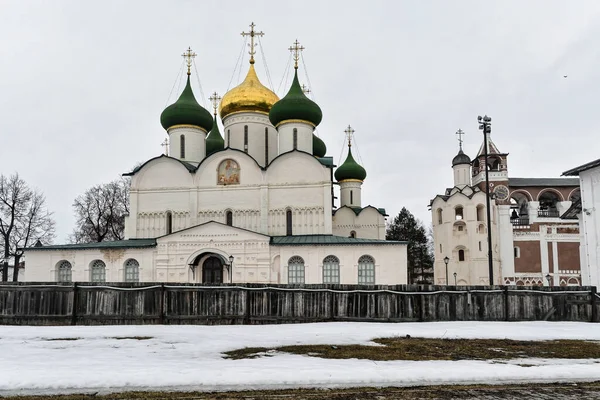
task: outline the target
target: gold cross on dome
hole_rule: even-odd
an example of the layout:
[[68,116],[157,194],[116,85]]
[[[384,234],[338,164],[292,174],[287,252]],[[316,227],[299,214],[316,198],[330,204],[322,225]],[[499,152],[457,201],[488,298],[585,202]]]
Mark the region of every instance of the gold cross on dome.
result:
[[462,145],[463,141],[462,137],[465,133],[460,128],[456,133],[457,137],[458,135],[459,149],[462,150]]
[[304,84],[301,85],[301,86],[303,93],[307,94],[311,92],[311,90]]
[[264,32],[255,32],[253,27],[257,26],[252,22],[250,25],[250,32],[242,32],[241,34],[243,37],[248,36],[250,36],[250,45],[249,43],[250,51],[249,50],[250,58],[250,64],[254,64],[254,54],[256,53],[255,48],[256,44],[254,42],[254,37],[256,36],[260,37],[264,36]]
[[348,141],[348,147],[351,147],[351,140],[353,135],[355,131],[356,130],[352,129],[350,125],[348,125],[348,128],[344,131],[347,137]]
[[187,66],[187,76],[191,75],[191,67],[193,60],[197,55],[196,53],[191,50],[191,47],[187,47],[189,48],[181,55],[183,56],[186,62]]
[[302,47],[296,38],[296,40],[292,46],[288,48],[292,53],[295,63],[294,68],[297,69],[298,67],[298,61],[300,57],[300,52],[304,50],[306,48]]
[[213,106],[214,111],[214,115],[216,116],[219,103],[221,101],[222,97],[220,97],[216,91],[209,97],[209,99]]

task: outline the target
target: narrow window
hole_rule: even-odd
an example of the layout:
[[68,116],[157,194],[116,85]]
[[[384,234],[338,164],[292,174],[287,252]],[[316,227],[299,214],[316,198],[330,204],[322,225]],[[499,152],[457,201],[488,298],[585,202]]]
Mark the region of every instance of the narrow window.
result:
[[166,234],[171,234],[172,232],[172,215],[171,211],[168,211],[166,215]]
[[484,216],[484,206],[482,205],[478,205],[476,209],[477,215],[477,221],[483,221],[484,219],[483,214]]
[[354,203],[353,200],[353,192],[351,189],[350,194],[350,204],[352,205]]
[[478,243],[479,251],[482,251],[482,243],[480,240]]
[[248,152],[248,127],[246,124],[244,127],[244,150],[247,154]]
[[184,159],[185,157],[185,137],[184,135],[180,135],[180,158]]
[[293,131],[293,149],[295,150],[297,149],[298,141],[298,135],[297,128],[294,128]]
[[230,147],[231,147],[230,138],[231,140],[230,135],[230,129],[228,129],[227,134],[227,146]]
[[339,260],[336,256],[330,255],[323,260],[323,284],[340,284],[340,269]]
[[358,263],[358,284],[367,284],[371,285],[375,284],[375,263],[373,257],[366,255],[364,255],[359,258]]
[[232,211],[227,211],[226,214],[226,224],[230,226],[232,226],[232,222],[233,220],[232,215]]
[[462,249],[458,251],[458,255],[459,261],[465,261],[465,254],[464,249],[463,251]]
[[268,132],[268,128],[265,128],[265,165],[268,165],[269,159],[269,147]]
[[287,236],[291,236],[292,234],[292,211],[288,209],[286,212],[286,234]]
[[438,224],[442,224],[443,220],[443,212],[441,208],[437,210]]
[[126,261],[125,266],[125,282],[139,282],[139,264],[137,260],[133,259],[130,259]]
[[463,218],[463,207],[459,206],[455,208],[455,219],[458,220],[462,220]]
[[520,258],[520,248],[517,246],[515,246],[514,249],[514,258]]
[[441,242],[439,246],[440,252],[441,254],[443,251],[442,245]]
[[351,231],[350,233],[350,237],[352,238],[356,238],[356,233],[355,231]]

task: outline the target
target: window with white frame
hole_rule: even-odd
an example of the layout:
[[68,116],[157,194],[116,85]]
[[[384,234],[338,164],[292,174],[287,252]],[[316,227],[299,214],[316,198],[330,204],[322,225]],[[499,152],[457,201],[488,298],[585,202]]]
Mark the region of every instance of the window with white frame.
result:
[[96,260],[92,262],[91,267],[91,282],[105,282],[106,278],[106,267],[104,262],[100,260]]
[[340,284],[340,265],[339,260],[336,256],[330,255],[323,260],[323,284]]
[[139,282],[139,264],[137,260],[133,259],[130,259],[126,261],[125,266],[125,282]]
[[71,282],[72,280],[72,267],[71,263],[65,260],[59,262],[57,268],[57,281],[60,282]]
[[372,256],[364,255],[359,258],[358,265],[358,284],[375,284],[375,262]]
[[298,256],[294,256],[289,259],[288,264],[288,284],[305,284],[305,269],[304,260]]

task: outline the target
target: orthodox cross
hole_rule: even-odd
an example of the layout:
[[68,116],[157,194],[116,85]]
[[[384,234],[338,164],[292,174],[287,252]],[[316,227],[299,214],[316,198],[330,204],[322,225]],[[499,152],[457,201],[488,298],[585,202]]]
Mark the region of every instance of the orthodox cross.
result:
[[460,129],[456,132],[457,137],[458,135],[459,149],[462,150],[462,145],[463,141],[462,137],[465,133]]
[[301,86],[303,93],[308,94],[312,91],[304,84],[301,85]]
[[241,34],[243,37],[250,36],[250,45],[249,43],[250,51],[249,50],[250,58],[250,64],[254,64],[254,54],[256,53],[255,48],[254,37],[256,36],[260,37],[264,36],[264,32],[255,32],[254,30],[255,24],[252,22],[250,26],[250,32],[242,32]]
[[161,147],[162,146],[165,148],[164,153],[164,154],[168,156],[168,148],[169,144],[167,139],[165,137],[165,140],[161,143]]
[[193,60],[197,55],[196,53],[192,51],[190,47],[188,47],[188,49],[181,55],[183,56],[185,60],[187,65],[187,76],[191,75],[191,67]]
[[306,48],[302,47],[296,38],[296,40],[292,46],[288,48],[292,53],[295,63],[294,68],[297,69],[298,67],[298,61],[300,57],[300,52],[304,50]]
[[220,97],[216,91],[209,97],[209,99],[213,106],[214,111],[214,115],[216,116],[219,103],[222,98],[223,97]]
[[344,131],[347,137],[348,141],[348,147],[351,147],[351,140],[353,135],[355,131],[356,130],[352,129],[350,125],[348,125],[348,128]]

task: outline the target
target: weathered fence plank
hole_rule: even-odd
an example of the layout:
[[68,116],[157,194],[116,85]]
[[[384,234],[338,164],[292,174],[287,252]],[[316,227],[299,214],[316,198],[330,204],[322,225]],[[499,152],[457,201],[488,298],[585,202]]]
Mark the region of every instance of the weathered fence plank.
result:
[[100,285],[84,282],[71,284],[41,283],[12,283],[0,284],[0,324],[55,325],[84,324],[205,324],[209,325],[287,323],[330,321],[363,321],[386,322],[421,321],[511,321],[534,320],[599,322],[600,300],[595,287],[520,287],[480,286],[467,287],[408,285],[376,286],[341,285],[290,285],[226,284],[210,286],[200,284],[108,283]]

